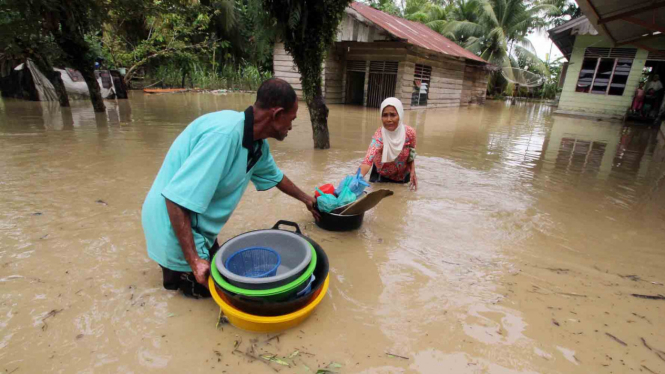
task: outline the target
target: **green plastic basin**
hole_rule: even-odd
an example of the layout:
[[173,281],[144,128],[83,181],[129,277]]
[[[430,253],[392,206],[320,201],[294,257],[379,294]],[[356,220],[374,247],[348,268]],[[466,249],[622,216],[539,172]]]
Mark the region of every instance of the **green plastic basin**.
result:
[[302,274],[295,280],[287,284],[275,288],[259,290],[249,289],[244,289],[231,284],[223,278],[215,265],[216,261],[214,260],[220,255],[219,251],[211,263],[211,274],[214,281],[221,287],[228,291],[245,296],[256,297],[263,297],[271,299],[279,299],[280,296],[290,296],[290,294],[300,286],[311,278],[317,263],[317,257],[316,252],[313,246],[309,244],[312,255],[310,264]]

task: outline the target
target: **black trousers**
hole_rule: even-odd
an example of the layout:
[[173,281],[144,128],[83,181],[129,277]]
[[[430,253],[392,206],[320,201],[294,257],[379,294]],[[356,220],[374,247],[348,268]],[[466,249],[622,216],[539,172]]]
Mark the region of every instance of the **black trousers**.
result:
[[[201,298],[210,298],[211,296],[210,291],[204,286],[198,283],[193,273],[191,272],[182,272],[171,270],[160,265],[163,273],[163,285],[166,290],[181,290],[185,296],[198,299]],[[216,240],[209,252],[209,257],[212,263],[214,256],[219,249],[219,245]]]
[[400,184],[409,183],[410,181],[410,173],[407,173],[403,181],[396,181],[386,177],[380,175],[376,169],[374,165],[372,165],[371,171],[369,179],[369,182],[374,183],[395,183]]

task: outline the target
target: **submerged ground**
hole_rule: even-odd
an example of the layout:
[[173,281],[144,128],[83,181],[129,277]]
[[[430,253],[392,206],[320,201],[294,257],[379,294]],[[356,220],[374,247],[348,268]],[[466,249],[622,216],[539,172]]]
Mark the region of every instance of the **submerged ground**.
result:
[[[317,228],[303,205],[273,190],[259,193],[250,186],[235,214],[219,236],[222,241],[247,231],[271,227],[278,219],[294,220],[327,251],[331,264],[331,290],[313,316],[299,327],[267,342],[268,336],[242,332],[228,325],[215,329],[219,309],[211,300],[190,300],[161,288],[159,267],[147,258],[140,221],[140,206],[172,141],[192,119],[207,112],[225,109],[243,110],[254,98],[250,95],[175,94],[151,96],[134,93],[129,100],[107,102],[107,115],[95,115],[87,102],[77,102],[70,110],[44,103],[0,100],[0,320],[0,368],[1,372],[122,373],[173,372],[304,373],[326,368],[346,373],[665,373],[665,301],[632,296],[665,294],[665,138],[656,130],[554,116],[550,107],[533,104],[506,105],[497,101],[478,108],[407,111],[406,122],[417,130],[419,191],[414,193],[405,186],[390,186],[396,193],[366,215],[362,229],[348,233],[330,233]],[[355,171],[379,122],[377,109],[332,105],[330,114],[331,150],[313,151],[307,108],[302,105],[292,132],[284,142],[270,142],[275,159],[288,176],[307,191],[323,183],[335,183]],[[292,366],[253,361],[242,354],[253,347],[256,354],[271,353],[285,358]]]

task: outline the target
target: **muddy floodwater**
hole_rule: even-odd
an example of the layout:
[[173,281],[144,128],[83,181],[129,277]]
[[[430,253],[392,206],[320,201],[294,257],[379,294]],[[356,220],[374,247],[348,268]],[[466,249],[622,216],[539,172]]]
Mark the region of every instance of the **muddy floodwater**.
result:
[[[411,193],[406,186],[389,185],[396,193],[367,214],[360,231],[332,234],[317,228],[303,205],[275,190],[259,193],[250,185],[240,205],[219,236],[221,241],[251,230],[269,228],[280,219],[293,220],[326,250],[331,264],[330,291],[308,321],[267,342],[269,335],[243,332],[227,324],[216,329],[219,310],[213,300],[191,300],[161,287],[161,269],[147,257],[140,219],[141,205],[172,141],[196,116],[222,109],[242,110],[254,100],[252,95],[173,94],[152,96],[134,92],[128,101],[107,101],[107,114],[95,115],[87,102],[77,102],[68,110],[51,104],[8,100],[0,101],[0,367],[1,373],[312,373],[325,368],[342,373],[665,373],[665,302],[656,295],[665,295],[665,140],[659,130],[554,116],[551,107],[533,103],[511,106],[499,101],[466,108],[408,111],[405,122],[417,130],[419,191]],[[275,159],[286,174],[307,192],[326,182],[337,184],[344,175],[355,172],[379,123],[378,109],[332,105],[329,120],[332,150],[313,151],[308,111],[302,104],[292,131],[284,142],[270,141]],[[276,354],[291,366],[250,360],[242,354],[252,350],[254,354]]]

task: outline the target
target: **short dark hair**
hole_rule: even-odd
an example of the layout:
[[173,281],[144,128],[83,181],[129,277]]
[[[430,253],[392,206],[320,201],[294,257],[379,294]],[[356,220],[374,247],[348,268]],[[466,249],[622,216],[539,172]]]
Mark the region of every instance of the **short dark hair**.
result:
[[286,112],[290,111],[297,99],[296,93],[291,85],[282,79],[278,78],[270,78],[262,83],[257,92],[257,98],[255,104],[258,107],[262,109],[268,109],[278,107],[282,107]]

